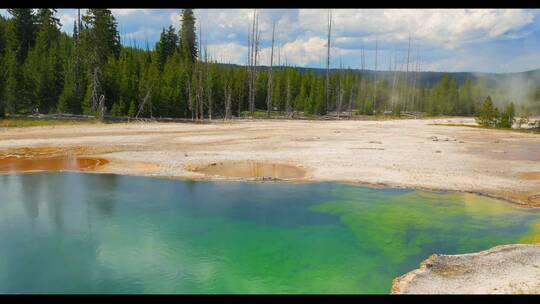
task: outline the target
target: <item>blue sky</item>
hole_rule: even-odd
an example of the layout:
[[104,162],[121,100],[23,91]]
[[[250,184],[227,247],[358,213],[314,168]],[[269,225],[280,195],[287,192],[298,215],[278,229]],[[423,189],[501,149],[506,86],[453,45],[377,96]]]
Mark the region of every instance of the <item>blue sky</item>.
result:
[[[540,68],[540,10],[517,9],[507,10],[453,10],[391,9],[337,9],[332,11],[334,16],[331,66],[338,67],[341,61],[345,67],[360,68],[362,47],[365,51],[366,68],[375,69],[375,47],[377,41],[377,69],[386,71],[390,65],[405,69],[409,37],[411,37],[410,63],[418,61],[422,71],[517,72]],[[269,64],[272,21],[277,23],[276,44],[280,46],[280,61],[299,66],[310,67],[325,67],[327,9],[271,9],[259,10],[262,48],[260,64]],[[203,42],[208,45],[209,55],[222,62],[245,64],[247,56],[247,34],[253,10],[248,9],[195,10],[198,27],[202,25]],[[180,9],[113,9],[123,41],[127,45],[133,39],[143,46],[147,40],[151,47],[155,44],[163,27],[172,25],[178,28]],[[71,33],[76,15],[76,9],[58,9],[58,15],[63,25],[62,31]],[[0,10],[0,15],[8,16],[6,10]]]

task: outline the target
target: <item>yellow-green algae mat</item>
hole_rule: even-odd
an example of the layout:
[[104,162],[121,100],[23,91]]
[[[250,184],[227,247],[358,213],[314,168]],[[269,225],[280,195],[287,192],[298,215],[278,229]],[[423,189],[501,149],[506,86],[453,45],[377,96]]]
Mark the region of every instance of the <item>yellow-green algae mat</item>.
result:
[[0,174],[0,293],[388,293],[393,278],[418,267],[419,263],[433,253],[453,254],[480,251],[499,244],[538,241],[540,234],[540,213],[535,210],[519,209],[508,203],[469,194],[455,193],[439,193],[401,189],[379,189],[335,183],[235,182],[194,182],[126,176],[72,173]]

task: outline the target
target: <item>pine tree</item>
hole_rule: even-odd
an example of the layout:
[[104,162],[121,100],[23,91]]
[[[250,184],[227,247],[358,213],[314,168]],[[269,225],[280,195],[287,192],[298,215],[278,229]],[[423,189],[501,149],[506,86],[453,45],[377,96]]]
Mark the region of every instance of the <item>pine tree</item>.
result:
[[54,17],[56,9],[40,9],[37,16],[38,23],[37,34],[35,45],[30,51],[24,66],[24,71],[33,90],[31,103],[33,108],[39,108],[40,113],[48,113],[51,109],[55,107],[62,89],[62,77],[61,73],[62,69],[61,62],[59,45],[60,37],[60,24],[59,19]]
[[462,87],[459,91],[459,107],[458,105],[459,110],[458,114],[463,115],[469,115],[474,114],[475,111],[474,106],[473,91],[473,87],[472,82],[470,78],[466,78],[464,85]]
[[499,115],[498,110],[493,104],[492,100],[490,96],[487,96],[481,108],[480,108],[478,116],[476,117],[476,121],[477,121],[479,125],[486,126],[493,126],[497,123],[497,119]]
[[3,95],[4,109],[5,113],[14,114],[21,112],[29,113],[31,109],[26,102],[28,96],[27,91],[23,86],[23,75],[14,51],[8,50],[6,53],[5,59],[6,73],[7,75],[5,83]]
[[5,54],[7,39],[6,40],[7,23],[5,19],[0,15],[0,117],[3,117],[5,115],[4,104],[3,95],[4,97],[4,89],[7,76],[7,68],[5,62]]
[[162,71],[165,64],[168,58],[172,56],[178,49],[179,38],[174,29],[171,25],[166,31],[164,27],[160,36],[160,40],[156,44],[156,51],[160,69]]
[[[78,113],[78,106],[80,106],[80,101],[77,97],[77,63],[78,65],[76,54],[72,54],[77,50],[70,49],[70,51],[66,53],[66,57],[69,57],[65,60],[64,75],[64,81],[62,91],[60,94],[58,102],[57,109],[56,109],[58,113]],[[78,38],[79,34],[78,25],[76,20],[74,24],[72,44],[76,44],[73,49],[77,48],[76,42]]]
[[86,15],[83,16],[83,21],[85,26],[88,30],[87,35],[87,46],[93,54],[90,54],[100,67],[106,63],[109,56],[113,56],[117,58],[120,54],[121,47],[119,34],[117,28],[117,23],[115,18],[109,9],[88,9]]
[[18,9],[8,9],[8,11],[13,17],[11,20],[11,31],[8,40],[11,50],[15,52],[16,58],[19,64],[22,64],[26,58],[29,51],[33,46],[35,42],[36,22],[36,17],[34,14],[32,9],[28,8],[20,8]]
[[195,18],[192,9],[183,9],[181,16],[180,41],[179,48],[183,59],[194,63],[197,59],[198,50],[196,34],[195,29]]
[[105,98],[106,89],[102,80],[104,66],[109,62],[109,57],[118,58],[121,50],[120,39],[117,27],[116,21],[110,10],[106,9],[88,9],[86,15],[83,16],[84,28],[80,33],[84,41],[84,45],[86,49],[87,65],[89,72],[88,85],[83,107],[85,113],[94,114],[98,109],[100,103],[104,98],[107,105],[112,103]]

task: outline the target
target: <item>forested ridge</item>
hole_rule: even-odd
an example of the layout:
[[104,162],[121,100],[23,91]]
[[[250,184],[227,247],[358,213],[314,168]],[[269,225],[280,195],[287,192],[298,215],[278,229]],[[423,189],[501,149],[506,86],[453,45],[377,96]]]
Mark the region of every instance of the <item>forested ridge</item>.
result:
[[138,48],[121,43],[116,20],[109,9],[89,9],[74,23],[72,36],[61,32],[55,9],[9,9],[10,18],[0,18],[0,114],[61,113],[139,117],[167,117],[200,119],[227,118],[253,114],[257,111],[278,112],[289,115],[323,115],[331,113],[345,115],[399,114],[403,112],[422,112],[428,115],[476,115],[487,96],[502,105],[512,102],[518,104],[517,111],[540,112],[540,83],[519,97],[527,101],[510,99],[506,90],[478,77],[465,79],[461,84],[445,74],[432,86],[420,81],[422,72],[412,67],[407,72],[387,71],[385,77],[378,77],[376,73],[362,73],[342,67],[329,70],[327,75],[316,70],[283,65],[272,48],[272,63],[265,63],[263,68],[258,60],[260,45],[257,19],[250,25],[249,60],[245,67],[218,63],[201,43],[193,10],[187,9],[181,11],[181,27],[178,31],[172,25],[163,29],[159,40],[154,47]]

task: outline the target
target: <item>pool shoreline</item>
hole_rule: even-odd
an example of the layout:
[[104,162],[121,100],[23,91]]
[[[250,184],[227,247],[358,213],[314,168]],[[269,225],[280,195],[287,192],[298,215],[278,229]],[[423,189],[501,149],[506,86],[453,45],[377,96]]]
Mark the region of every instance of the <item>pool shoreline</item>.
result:
[[540,288],[540,244],[506,244],[497,246],[478,252],[452,255],[434,254],[421,262],[420,267],[394,279],[392,283],[391,294],[512,294],[540,294]]

